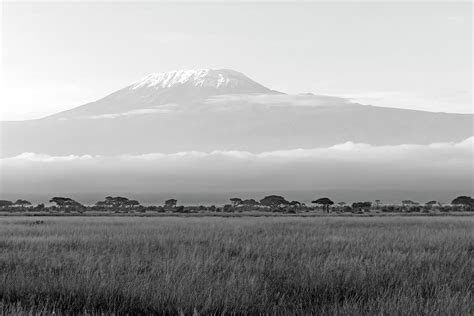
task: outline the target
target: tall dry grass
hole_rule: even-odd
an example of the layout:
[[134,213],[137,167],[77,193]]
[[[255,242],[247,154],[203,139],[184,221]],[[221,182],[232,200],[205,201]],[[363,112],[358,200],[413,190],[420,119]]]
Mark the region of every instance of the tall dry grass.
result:
[[93,313],[115,314],[238,313],[389,314],[472,315],[472,285],[473,217],[303,218],[73,218],[42,217],[36,224],[34,218],[0,218],[0,311],[6,314]]

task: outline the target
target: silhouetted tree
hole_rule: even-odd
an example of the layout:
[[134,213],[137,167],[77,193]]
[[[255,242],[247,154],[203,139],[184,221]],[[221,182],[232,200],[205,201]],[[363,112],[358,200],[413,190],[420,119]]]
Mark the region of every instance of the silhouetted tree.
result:
[[468,196],[457,196],[451,203],[451,204],[456,205],[473,206],[474,204],[474,199]]
[[223,208],[223,211],[226,212],[232,212],[234,211],[234,207],[230,204],[225,204]]
[[242,202],[242,203],[244,206],[253,207],[259,204],[259,202],[253,199],[247,199],[243,201]]
[[402,203],[403,206],[406,206],[417,205],[420,204],[411,200],[403,200]]
[[237,207],[239,205],[243,203],[241,202],[243,202],[241,198],[230,198],[231,203],[233,207]]
[[301,204],[299,201],[294,201],[296,200],[292,201],[289,203],[289,205],[294,207],[296,208],[302,205]]
[[118,209],[131,208],[135,207],[140,206],[140,203],[136,200],[131,200],[125,197],[117,197],[107,196],[104,201],[99,201],[94,204],[98,207],[113,208]]
[[168,199],[167,201],[166,199],[164,206],[166,209],[170,209],[175,208],[177,204],[177,200],[175,199]]
[[140,206],[140,203],[136,200],[129,200],[125,201],[125,207],[127,207],[131,208]]
[[68,210],[72,209],[76,210],[81,211],[85,208],[82,204],[70,198],[60,197],[54,197],[48,202],[53,203],[54,203],[60,208],[62,208]]
[[264,198],[260,200],[260,204],[264,206],[273,207],[283,207],[289,205],[289,203],[284,197],[276,195],[268,195],[270,196],[265,196]]
[[0,208],[2,208],[11,207],[14,203],[12,201],[6,200],[0,200]]
[[31,205],[31,202],[30,202],[26,200],[19,199],[13,204],[16,206],[22,207],[26,207]]
[[111,207],[113,206],[106,201],[99,201],[95,203],[95,206],[102,208],[103,207]]
[[427,202],[425,205],[431,208],[432,207],[435,205],[440,205],[440,203],[434,200]]
[[374,201],[375,207],[377,209],[379,209],[381,204],[381,200],[378,199]]
[[321,198],[320,198],[311,202],[314,204],[321,205],[323,206],[323,211],[327,211],[325,212],[329,213],[329,206],[334,204],[334,202],[328,198],[327,197]]
[[371,207],[372,205],[372,203],[370,202],[355,202],[353,203],[352,204],[352,208],[356,209],[360,209],[362,208],[366,209]]

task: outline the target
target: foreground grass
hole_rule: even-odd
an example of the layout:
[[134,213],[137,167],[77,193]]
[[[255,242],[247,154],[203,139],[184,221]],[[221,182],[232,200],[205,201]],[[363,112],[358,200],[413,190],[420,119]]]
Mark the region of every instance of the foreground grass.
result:
[[148,314],[177,313],[266,313],[383,314],[472,315],[472,237],[473,217],[395,217],[351,218],[336,217],[318,218],[196,218],[45,217],[39,218],[9,217],[0,219],[0,312],[21,314],[78,313]]

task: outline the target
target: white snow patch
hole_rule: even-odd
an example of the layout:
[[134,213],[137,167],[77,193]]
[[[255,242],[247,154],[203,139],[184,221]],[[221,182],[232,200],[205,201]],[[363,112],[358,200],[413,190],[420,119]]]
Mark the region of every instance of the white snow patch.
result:
[[130,88],[132,90],[143,88],[170,88],[177,85],[189,84],[196,87],[212,87],[216,88],[227,87],[233,87],[237,85],[241,82],[251,83],[257,85],[243,74],[233,70],[225,69],[213,70],[215,69],[198,69],[196,70],[179,70],[162,73],[153,73],[134,83]]

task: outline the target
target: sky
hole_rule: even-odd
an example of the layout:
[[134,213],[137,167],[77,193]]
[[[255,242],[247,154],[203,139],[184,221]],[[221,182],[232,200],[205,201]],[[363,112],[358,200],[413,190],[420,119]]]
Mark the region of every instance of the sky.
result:
[[128,85],[152,72],[162,72],[178,69],[213,68],[230,68],[241,72],[269,88],[289,93],[310,93],[341,96],[366,104],[441,112],[472,113],[472,3],[408,3],[307,2],[293,3],[188,3],[74,2],[62,3],[57,1],[48,3],[2,2],[1,29],[1,71],[0,120],[23,120],[39,118],[93,101]]

